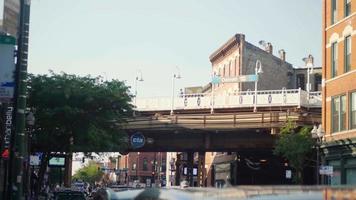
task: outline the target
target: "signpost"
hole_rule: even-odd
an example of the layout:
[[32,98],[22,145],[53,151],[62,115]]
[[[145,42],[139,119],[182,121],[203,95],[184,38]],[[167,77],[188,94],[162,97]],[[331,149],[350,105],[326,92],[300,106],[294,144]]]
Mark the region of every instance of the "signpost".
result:
[[140,148],[144,146],[145,144],[145,137],[141,134],[143,133],[137,132],[136,133],[132,135],[130,139],[131,147],[134,149]]
[[15,84],[14,82],[15,60],[15,54],[14,56],[16,39],[14,37],[5,35],[0,35],[0,89],[0,102],[8,102],[13,98],[14,92],[14,88]]
[[320,166],[319,173],[321,175],[329,175],[329,176],[333,175],[333,166],[322,166],[324,165]]
[[224,77],[214,76],[212,79],[212,84],[229,83],[247,82],[254,82],[258,81],[258,76],[254,74],[252,75],[244,75],[233,77]]

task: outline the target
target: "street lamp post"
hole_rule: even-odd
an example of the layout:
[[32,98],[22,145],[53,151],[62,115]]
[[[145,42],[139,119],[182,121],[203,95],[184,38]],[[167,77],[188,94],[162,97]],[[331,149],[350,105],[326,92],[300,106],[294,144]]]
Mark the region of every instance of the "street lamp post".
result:
[[311,131],[312,136],[315,140],[316,138],[316,148],[317,152],[316,159],[316,184],[318,185],[320,184],[319,179],[319,172],[320,158],[319,160],[320,154],[320,146],[321,146],[324,134],[324,130],[323,132],[322,127],[320,123],[319,126],[314,125],[313,129]]
[[311,88],[310,78],[310,74],[314,73],[313,72],[313,66],[314,68],[313,61],[313,56],[311,55],[307,56],[309,57],[303,58],[303,60],[306,64],[307,70],[307,86],[306,90],[307,90],[308,99],[309,101],[309,96]]
[[139,160],[140,152],[137,152],[137,160],[136,164],[137,162],[136,171],[136,177],[138,181],[138,183],[140,183],[138,175],[139,164]]
[[259,74],[263,73],[262,69],[262,65],[260,60],[258,60],[256,61],[255,70],[255,74],[256,78],[255,83],[255,92],[254,107],[254,112],[258,111],[257,110],[257,94],[258,78]]
[[[135,78],[135,89],[134,96],[135,100],[134,98],[135,110],[137,106],[137,92],[138,82],[140,82],[144,81],[143,79],[141,70],[139,70]],[[135,112],[134,113],[135,115]]]
[[178,72],[176,75],[174,72],[172,79],[172,90],[171,105],[171,109],[170,114],[173,115],[174,111],[174,104],[175,88],[175,79],[179,79],[181,78],[180,71],[178,67],[176,67],[178,71]]
[[31,176],[32,172],[30,164],[31,149],[32,139],[32,132],[35,122],[35,118],[33,113],[31,112],[30,111],[26,117],[26,121],[28,126],[27,145],[28,153],[27,164],[26,168],[27,166],[26,173],[27,171],[26,184],[26,190],[27,198],[31,198],[32,197],[31,182]]

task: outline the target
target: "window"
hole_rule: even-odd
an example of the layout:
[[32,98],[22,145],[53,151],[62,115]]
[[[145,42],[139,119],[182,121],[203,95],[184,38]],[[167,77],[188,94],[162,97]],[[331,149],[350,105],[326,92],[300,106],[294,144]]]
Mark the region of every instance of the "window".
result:
[[337,97],[332,99],[332,132],[338,132],[339,128],[339,109],[340,105],[339,98]]
[[340,131],[346,130],[346,95],[344,95],[340,97],[341,102],[340,109]]
[[162,171],[166,171],[166,159],[162,159]]
[[351,158],[347,159],[345,163],[346,173],[346,184],[349,185],[356,185],[356,158]]
[[344,94],[343,96],[339,96],[335,97],[332,98],[332,132],[337,132],[342,131],[346,129],[346,97]]
[[332,61],[331,59],[331,72],[332,74],[331,73],[332,77],[331,75],[332,78],[336,76],[337,76],[337,53],[338,55],[337,48],[337,42],[334,42],[331,47],[331,55],[332,53],[331,57]]
[[332,160],[328,162],[328,166],[329,165],[333,166],[334,169],[333,176],[330,177],[330,184],[333,185],[340,185],[341,183],[341,169],[340,171],[341,164],[340,160]]
[[331,24],[334,24],[337,20],[337,0],[331,0]]
[[323,89],[321,88],[322,76],[319,74],[315,74],[314,77],[314,91],[320,91]]
[[304,74],[298,74],[297,77],[297,88],[302,88],[300,89],[305,90],[305,78]]
[[344,0],[345,8],[345,17],[349,16],[351,13],[351,0]]
[[136,170],[137,167],[135,162],[134,164],[133,162],[132,166],[132,170]]
[[353,92],[350,96],[350,128],[352,129],[356,129],[356,92]]
[[346,72],[350,71],[351,65],[351,36],[347,36],[348,37],[345,37],[344,43],[345,45],[344,50],[345,52],[344,51],[345,58],[344,71]]
[[143,161],[143,171],[147,171],[148,169],[148,162],[147,158],[144,158]]

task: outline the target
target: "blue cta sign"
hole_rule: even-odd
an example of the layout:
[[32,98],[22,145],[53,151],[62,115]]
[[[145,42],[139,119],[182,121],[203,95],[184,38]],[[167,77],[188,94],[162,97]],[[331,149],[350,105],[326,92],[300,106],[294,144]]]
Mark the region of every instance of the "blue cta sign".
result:
[[131,147],[135,149],[143,147],[145,143],[145,138],[142,133],[138,132],[137,132],[133,134],[130,139]]

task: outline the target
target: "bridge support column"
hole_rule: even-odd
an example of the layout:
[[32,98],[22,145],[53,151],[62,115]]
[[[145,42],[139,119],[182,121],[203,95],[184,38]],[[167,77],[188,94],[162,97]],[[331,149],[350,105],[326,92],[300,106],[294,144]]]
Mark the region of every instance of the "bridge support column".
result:
[[194,185],[193,173],[194,157],[194,152],[187,152],[187,177],[189,184],[190,187],[193,187]]
[[203,187],[205,186],[206,178],[205,160],[205,152],[199,152],[198,161],[198,172],[197,177],[198,187]]
[[175,185],[178,186],[180,185],[180,181],[182,180],[180,180],[181,170],[181,160],[182,160],[181,158],[182,154],[178,154],[177,152],[177,159],[175,165],[176,165],[175,168]]
[[271,132],[269,132],[273,135],[277,134],[279,132],[279,128],[271,128]]

